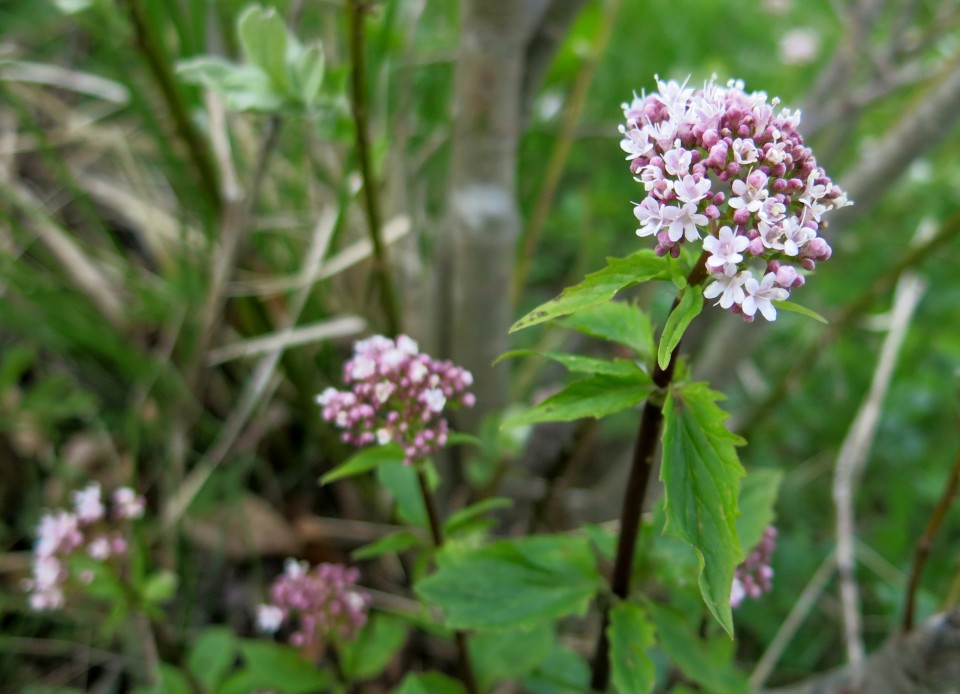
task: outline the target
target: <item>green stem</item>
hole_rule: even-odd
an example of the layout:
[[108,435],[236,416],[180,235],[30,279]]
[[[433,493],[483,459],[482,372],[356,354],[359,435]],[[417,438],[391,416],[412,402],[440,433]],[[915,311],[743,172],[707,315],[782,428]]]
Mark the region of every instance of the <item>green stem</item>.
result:
[[398,306],[389,270],[387,250],[381,235],[381,214],[375,178],[371,164],[365,78],[364,39],[364,27],[363,16],[365,9],[362,0],[347,0],[347,13],[350,30],[350,50],[352,66],[351,89],[356,148],[361,172],[366,215],[374,253],[374,270],[379,286],[381,306],[384,312],[388,330],[391,336],[395,336],[401,332],[401,323]]
[[[645,496],[654,468],[655,456],[663,418],[662,402],[660,398],[652,397],[647,399],[642,412],[634,450],[633,461],[623,500],[616,557],[610,584],[612,593],[622,600],[628,597],[636,547]],[[601,628],[592,665],[591,687],[597,691],[606,691],[610,677],[609,642],[606,634],[610,621],[610,604],[603,611]],[[655,367],[652,376],[653,383],[662,391],[668,387],[672,380],[680,347],[679,342],[672,352],[666,368]],[[702,283],[706,276],[706,261],[709,253],[704,251],[687,277],[687,284],[691,289]],[[671,313],[678,307],[680,299],[679,293],[672,304]]]
[[[432,540],[435,548],[439,550],[444,544],[444,538],[442,526],[436,504],[435,498],[431,490],[423,466],[415,464],[421,494],[427,513]],[[469,694],[478,694],[479,690],[476,680],[470,656],[465,631],[455,630],[454,637],[461,673],[461,678]]]
[[143,56],[157,85],[160,89],[174,122],[176,132],[186,145],[188,153],[193,163],[200,180],[201,186],[213,209],[219,214],[223,203],[221,198],[217,170],[211,153],[203,139],[191,120],[168,60],[163,54],[159,40],[152,31],[151,23],[146,17],[141,0],[122,0],[127,8],[134,29],[136,47]]

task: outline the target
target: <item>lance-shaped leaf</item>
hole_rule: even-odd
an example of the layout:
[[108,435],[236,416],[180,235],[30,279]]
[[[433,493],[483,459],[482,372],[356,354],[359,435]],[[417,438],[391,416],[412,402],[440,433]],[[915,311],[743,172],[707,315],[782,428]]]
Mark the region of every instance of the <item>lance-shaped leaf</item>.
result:
[[645,400],[655,388],[649,376],[638,369],[633,375],[617,375],[599,374],[571,383],[562,390],[530,409],[505,421],[502,426],[509,427],[554,421],[570,421],[586,417],[600,418],[633,406]]
[[641,607],[632,603],[623,602],[615,606],[611,611],[611,621],[607,632],[611,647],[612,679],[617,691],[621,694],[648,694],[653,691],[656,680],[654,664],[647,652],[654,644],[654,628]]
[[605,359],[559,352],[543,352],[535,350],[514,350],[501,355],[494,363],[508,358],[534,355],[541,356],[561,364],[568,370],[572,372],[589,373],[601,373],[615,375],[630,375],[643,370],[633,361],[625,359]]
[[556,536],[535,536],[496,542],[479,548],[448,543],[438,555],[438,571],[416,583],[416,593],[442,610],[447,625],[453,628],[501,629],[531,627],[542,621],[575,614],[582,615],[602,582],[588,540],[582,537]]
[[678,305],[672,310],[665,323],[658,350],[658,363],[661,369],[666,369],[672,353],[680,342],[685,331],[693,319],[702,311],[704,299],[699,285],[693,285],[683,288]]
[[619,344],[629,348],[643,358],[651,357],[654,349],[652,328],[648,315],[633,303],[612,301],[599,304],[577,312],[564,319],[563,324],[585,334]]
[[334,481],[365,473],[382,465],[397,463],[402,463],[404,456],[403,452],[398,444],[392,443],[387,445],[370,447],[362,449],[335,468],[324,475],[320,480],[321,484],[328,484]]
[[564,290],[560,296],[538,307],[519,320],[511,327],[510,332],[515,332],[522,329],[602,303],[610,299],[620,290],[652,279],[670,277],[669,261],[664,257],[659,257],[651,250],[644,249],[622,259],[608,258],[608,266],[595,273],[590,274],[579,284]]
[[700,566],[699,585],[706,606],[729,634],[733,634],[730,594],[735,568],[744,558],[737,534],[736,523],[740,481],[744,474],[734,447],[743,444],[743,439],[729,432],[724,423],[728,415],[714,403],[723,396],[709,389],[705,383],[691,383],[670,390],[664,406],[663,458],[660,477],[665,485],[666,534],[677,537],[692,546],[697,553]]
[[744,551],[748,552],[759,544],[766,528],[774,523],[774,507],[783,473],[776,469],[768,468],[764,469],[751,470],[743,481],[739,503],[740,514],[736,522],[739,540]]

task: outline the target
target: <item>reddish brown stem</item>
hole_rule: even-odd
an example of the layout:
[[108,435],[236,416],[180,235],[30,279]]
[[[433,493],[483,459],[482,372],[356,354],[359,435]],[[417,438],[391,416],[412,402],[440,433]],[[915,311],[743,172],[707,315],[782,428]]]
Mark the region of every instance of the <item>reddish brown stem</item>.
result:
[[916,599],[922,574],[934,536],[942,523],[956,495],[960,481],[960,457],[959,455],[950,473],[947,483],[922,536],[919,540],[916,547],[908,586],[902,626],[902,632],[907,633],[913,629],[915,615]]
[[[621,599],[626,599],[629,594],[632,571],[644,500],[654,467],[655,457],[663,417],[662,402],[659,398],[648,398],[642,412],[634,451],[633,460],[622,507],[616,558],[610,581],[611,592]],[[602,624],[592,665],[591,687],[597,691],[605,691],[608,685],[610,672],[608,632],[610,613],[609,606],[603,610]],[[662,391],[667,388],[672,380],[680,345],[679,343],[671,354],[666,368],[662,369],[657,365],[652,374],[653,383]],[[708,255],[705,251],[687,277],[687,284],[694,290],[706,277],[706,260]],[[671,312],[677,308],[680,298],[679,293],[672,305]]]

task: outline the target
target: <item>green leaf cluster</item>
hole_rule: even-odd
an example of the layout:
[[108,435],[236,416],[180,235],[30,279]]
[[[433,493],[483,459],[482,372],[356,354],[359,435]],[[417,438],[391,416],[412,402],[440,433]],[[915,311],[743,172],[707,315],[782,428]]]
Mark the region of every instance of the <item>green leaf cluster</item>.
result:
[[325,60],[322,43],[318,40],[304,46],[288,30],[283,19],[274,8],[265,9],[258,5],[250,5],[241,13],[237,25],[239,40],[245,63],[236,64],[214,56],[203,56],[180,61],[176,69],[183,80],[203,85],[224,97],[229,108],[240,111],[257,111],[271,113],[287,110],[308,112],[331,99],[322,96],[325,74]]

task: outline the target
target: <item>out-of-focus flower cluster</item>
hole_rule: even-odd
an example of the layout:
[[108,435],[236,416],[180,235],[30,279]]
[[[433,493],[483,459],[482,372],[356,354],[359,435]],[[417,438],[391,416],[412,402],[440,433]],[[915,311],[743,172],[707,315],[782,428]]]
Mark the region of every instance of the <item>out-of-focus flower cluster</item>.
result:
[[772,580],[774,573],[770,565],[771,557],[776,545],[777,532],[775,527],[769,525],[766,529],[760,542],[736,569],[731,591],[731,608],[737,608],[747,596],[757,600],[765,593],[772,589]]
[[284,571],[269,588],[270,602],[259,606],[257,610],[257,626],[262,632],[275,633],[287,624],[293,627],[289,639],[291,644],[298,647],[307,647],[334,637],[351,641],[365,624],[371,600],[370,595],[355,586],[360,574],[356,569],[336,564],[320,563],[311,570],[308,563],[287,559]]
[[396,442],[403,448],[407,465],[429,456],[446,443],[449,425],[441,415],[447,405],[473,406],[475,399],[466,389],[474,382],[471,373],[447,361],[437,360],[420,352],[417,342],[402,334],[394,341],[382,336],[375,336],[356,343],[353,357],[345,363],[343,377],[350,390],[343,391],[328,387],[317,398],[324,418],[344,430],[342,441],[358,446]]
[[[32,577],[24,582],[32,609],[40,611],[62,608],[65,602],[65,592],[71,577],[69,564],[72,556],[84,554],[97,561],[106,562],[123,557],[127,552],[132,521],[143,517],[145,500],[128,487],[117,488],[113,493],[108,507],[103,498],[99,483],[92,483],[85,488],[73,494],[72,510],[60,509],[46,512],[41,517],[38,527],[32,567]],[[89,571],[81,571],[77,578],[82,583],[89,583],[94,577]]]
[[800,114],[786,109],[777,111],[778,99],[769,100],[764,92],[745,93],[743,82],[729,82],[726,88],[709,81],[699,90],[657,78],[658,92],[637,96],[623,107],[627,124],[620,126],[622,148],[627,154],[631,171],[648,194],[633,210],[640,223],[637,235],[656,237],[656,253],[677,256],[683,243],[702,243],[711,280],[703,295],[751,321],[758,311],[769,321],[777,318],[773,301],[787,300],[791,289],[804,283],[800,269],[813,270],[817,261],[829,259],[832,248],[817,233],[827,212],[849,204],[845,195],[826,175],[797,131]]

